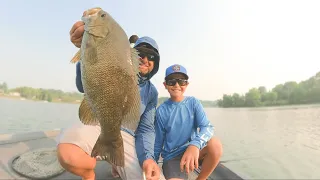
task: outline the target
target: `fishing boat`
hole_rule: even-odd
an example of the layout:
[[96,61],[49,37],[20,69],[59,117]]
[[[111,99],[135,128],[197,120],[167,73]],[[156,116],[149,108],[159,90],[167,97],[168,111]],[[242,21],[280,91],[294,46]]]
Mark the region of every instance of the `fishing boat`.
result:
[[[60,165],[56,157],[56,142],[55,138],[60,133],[61,129],[54,129],[56,130],[23,133],[11,134],[4,134],[0,135],[0,161],[1,159],[0,179],[81,179],[81,177],[72,174],[64,170]],[[242,180],[243,178],[233,172],[220,163],[208,179],[233,179]],[[106,161],[98,161],[97,165],[95,169],[96,175],[96,179],[122,179],[120,178],[114,178],[111,174],[111,167]],[[201,166],[189,175],[189,179],[195,179],[201,170]],[[162,166],[160,162],[158,166]]]

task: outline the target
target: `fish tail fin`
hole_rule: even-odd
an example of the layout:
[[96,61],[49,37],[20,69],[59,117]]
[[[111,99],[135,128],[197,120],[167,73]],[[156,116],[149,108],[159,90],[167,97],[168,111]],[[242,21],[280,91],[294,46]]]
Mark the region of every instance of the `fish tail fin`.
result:
[[92,157],[96,157],[98,160],[99,158],[108,162],[113,165],[117,166],[124,167],[124,149],[123,142],[121,134],[114,140],[112,141],[107,141],[101,137],[103,136],[101,134],[95,144],[91,154]]
[[71,60],[70,62],[73,63],[75,63],[79,61],[81,56],[81,50],[79,50],[74,56]]

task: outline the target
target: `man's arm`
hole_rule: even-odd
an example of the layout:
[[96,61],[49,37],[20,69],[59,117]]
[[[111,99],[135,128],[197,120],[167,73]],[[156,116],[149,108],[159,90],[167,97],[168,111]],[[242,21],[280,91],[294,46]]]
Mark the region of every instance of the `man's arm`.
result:
[[195,99],[195,114],[196,126],[200,128],[200,130],[196,137],[189,143],[199,148],[200,150],[212,137],[214,132],[214,128],[213,126],[207,118],[202,105],[199,100]]
[[84,93],[82,82],[81,77],[81,72],[80,63],[79,61],[76,65],[76,86],[79,92]]
[[162,121],[159,109],[159,107],[157,111],[156,112],[155,125],[156,139],[155,137],[154,154],[155,160],[158,164],[159,157],[162,149],[165,136],[164,126],[163,125],[163,121]]
[[155,91],[156,94],[152,96],[152,100],[148,103],[144,112],[141,117],[141,119],[138,127],[136,131],[135,145],[136,151],[140,166],[142,167],[144,161],[148,159],[153,159],[154,161],[154,149],[155,135],[155,131],[154,124],[155,114],[158,98],[158,92]]

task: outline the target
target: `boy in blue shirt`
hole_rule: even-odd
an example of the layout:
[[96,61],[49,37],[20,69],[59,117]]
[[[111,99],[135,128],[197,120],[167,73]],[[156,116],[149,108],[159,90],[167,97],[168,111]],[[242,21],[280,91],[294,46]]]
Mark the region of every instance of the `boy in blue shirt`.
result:
[[[188,85],[188,77],[186,69],[180,65],[176,64],[167,68],[166,72],[164,85],[171,97],[158,107],[156,114],[155,128],[156,132],[155,149],[155,159],[158,163],[160,152],[163,159],[163,172],[166,179],[188,179],[188,174],[191,172],[201,164],[201,172],[197,179],[207,179],[218,164],[219,161],[222,154],[222,146],[219,140],[213,136],[213,132],[214,128],[209,121],[199,100],[191,96],[183,96],[184,93]],[[199,128],[199,133],[196,129]]]

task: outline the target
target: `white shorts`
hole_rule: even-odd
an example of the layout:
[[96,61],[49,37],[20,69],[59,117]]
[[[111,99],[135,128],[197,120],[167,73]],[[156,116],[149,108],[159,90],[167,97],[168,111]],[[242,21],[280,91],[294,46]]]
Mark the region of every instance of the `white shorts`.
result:
[[[74,144],[78,146],[88,154],[90,155],[93,148],[99,136],[101,131],[100,126],[96,126],[86,125],[79,123],[61,131],[61,134],[57,138],[58,143],[69,143]],[[122,131],[121,132],[124,144],[125,162],[125,167],[123,168],[117,167],[118,172],[120,176],[123,180],[139,179],[143,179],[142,174],[142,170],[139,163],[136,153],[135,146],[135,138],[130,134],[126,132]],[[161,171],[160,179],[165,179]]]

